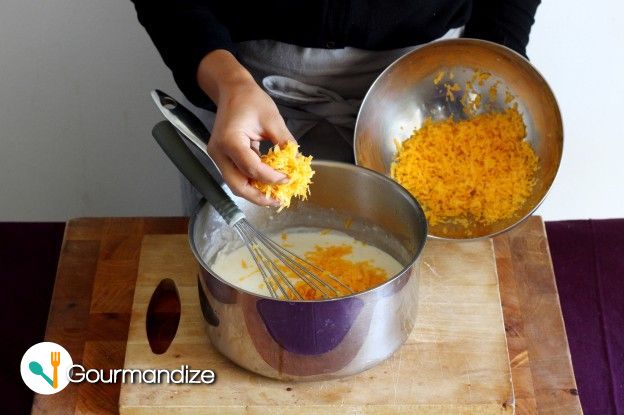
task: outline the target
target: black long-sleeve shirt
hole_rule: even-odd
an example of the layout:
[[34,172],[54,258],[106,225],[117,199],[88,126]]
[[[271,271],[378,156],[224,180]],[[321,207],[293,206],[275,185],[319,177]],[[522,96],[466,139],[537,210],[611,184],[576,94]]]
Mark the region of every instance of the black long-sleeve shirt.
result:
[[216,49],[226,49],[236,54],[235,42],[257,39],[271,39],[307,47],[338,48],[349,46],[372,50],[392,49],[425,43],[440,37],[450,29],[465,26],[463,36],[488,40],[507,46],[524,55],[535,13],[540,0],[283,0],[254,2],[195,0],[132,0],[135,5],[139,20],[148,32],[166,64],[172,71],[177,84],[190,101],[199,106],[211,107],[210,101],[197,85],[196,73],[200,60],[209,52]]

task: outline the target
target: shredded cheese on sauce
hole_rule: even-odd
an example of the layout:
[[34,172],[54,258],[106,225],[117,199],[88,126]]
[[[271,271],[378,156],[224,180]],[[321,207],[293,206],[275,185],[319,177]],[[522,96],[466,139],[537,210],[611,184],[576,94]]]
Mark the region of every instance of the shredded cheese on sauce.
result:
[[296,197],[302,200],[306,200],[309,193],[309,187],[314,172],[311,166],[312,156],[304,156],[297,151],[299,147],[294,141],[289,141],[282,149],[277,145],[270,149],[268,153],[261,156],[261,161],[274,169],[287,175],[288,177],[288,183],[282,184],[268,184],[253,180],[252,185],[264,193],[267,198],[272,198],[280,202],[280,206],[278,212],[290,206],[292,197]]
[[[332,277],[336,278],[343,284],[350,288],[353,293],[364,291],[385,282],[388,278],[386,271],[374,265],[368,260],[355,262],[343,257],[352,254],[354,248],[350,245],[345,245],[316,246],[314,250],[306,252],[304,256],[306,260],[322,269],[326,273],[321,279],[332,286],[339,294],[332,294],[332,296],[338,296],[351,294],[341,284],[336,282]],[[293,287],[305,300],[323,299],[322,293],[299,278]],[[295,277],[289,268],[283,266],[279,268],[288,276]]]

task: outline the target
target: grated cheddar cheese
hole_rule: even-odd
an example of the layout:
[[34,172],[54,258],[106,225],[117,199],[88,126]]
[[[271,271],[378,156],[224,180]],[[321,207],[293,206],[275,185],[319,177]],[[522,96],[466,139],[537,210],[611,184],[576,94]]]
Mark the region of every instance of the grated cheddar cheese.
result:
[[[361,292],[385,282],[388,278],[386,271],[381,268],[374,266],[369,260],[354,262],[343,257],[353,253],[353,246],[344,244],[342,245],[316,246],[314,250],[306,252],[304,256],[306,260],[323,270],[327,274],[321,279],[329,284],[341,295],[346,295],[351,294],[331,278],[329,274],[339,279],[341,283],[349,287],[353,293]],[[294,285],[295,290],[305,299],[310,300],[322,298],[322,293],[297,277],[298,281]],[[296,277],[289,268],[282,266],[280,268],[287,276],[295,278]]]
[[270,149],[267,154],[261,156],[261,161],[274,169],[287,175],[289,181],[285,184],[266,184],[252,179],[252,185],[264,193],[267,198],[273,198],[280,202],[280,206],[278,212],[290,206],[292,197],[297,197],[302,200],[306,200],[309,193],[309,187],[314,172],[311,166],[312,156],[304,156],[297,151],[299,147],[294,141],[289,141],[282,149],[277,145]]
[[521,115],[515,106],[502,111],[480,114],[466,120],[457,121],[450,119],[434,122],[429,119],[405,141],[397,144],[397,154],[391,166],[391,176],[415,196],[423,206],[427,218],[431,226],[445,222],[468,227],[470,223],[491,224],[499,220],[511,217],[530,195],[535,182],[535,175],[539,160],[526,140],[526,129]]

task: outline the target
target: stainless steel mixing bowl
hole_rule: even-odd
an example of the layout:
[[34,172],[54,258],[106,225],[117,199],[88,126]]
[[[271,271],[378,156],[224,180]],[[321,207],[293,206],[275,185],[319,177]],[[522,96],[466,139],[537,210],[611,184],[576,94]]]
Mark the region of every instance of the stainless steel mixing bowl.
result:
[[384,176],[367,169],[338,162],[314,161],[315,174],[309,199],[305,202],[296,202],[278,214],[274,210],[257,206],[240,198],[234,198],[247,217],[259,230],[271,233],[294,227],[329,228],[339,230],[389,253],[403,266],[403,270],[380,286],[347,297],[318,301],[293,301],[279,300],[249,292],[228,283],[211,269],[212,258],[229,243],[240,244],[239,238],[210,205],[202,203],[190,222],[189,233],[190,245],[199,265],[199,285],[200,299],[209,337],[219,351],[240,366],[269,377],[292,380],[328,379],[354,374],[373,366],[390,356],[407,338],[415,325],[419,279],[419,256],[426,241],[427,227],[423,212],[414,198],[400,186]]
[[427,117],[437,120],[445,119],[451,115],[458,119],[466,118],[459,97],[452,102],[446,98],[444,82],[434,85],[434,78],[442,71],[453,72],[454,78],[450,82],[463,86],[471,77],[475,69],[492,74],[482,85],[473,84],[484,100],[488,100],[490,86],[499,81],[497,98],[490,103],[493,110],[505,109],[505,88],[513,95],[527,127],[527,139],[539,159],[539,167],[533,192],[522,207],[511,217],[487,226],[475,224],[469,228],[470,235],[464,227],[444,223],[429,227],[430,236],[453,239],[469,239],[492,236],[507,230],[527,218],[539,205],[546,195],[557,173],[562,155],[563,139],[562,121],[556,100],[547,83],[534,67],[520,55],[505,47],[490,42],[471,39],[455,39],[431,43],[406,54],[388,67],[373,84],[364,99],[356,122],[354,143],[355,159],[357,164],[387,175],[396,152],[395,140],[403,140],[409,137],[412,131],[421,127]]

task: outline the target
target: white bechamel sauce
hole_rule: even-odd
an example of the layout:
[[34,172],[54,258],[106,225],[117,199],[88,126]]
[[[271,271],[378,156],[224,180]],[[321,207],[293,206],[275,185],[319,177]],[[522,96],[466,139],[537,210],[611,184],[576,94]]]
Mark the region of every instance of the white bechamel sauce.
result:
[[[292,228],[278,234],[268,235],[271,239],[285,248],[302,257],[307,252],[315,250],[316,245],[322,247],[333,245],[347,245],[352,246],[352,253],[343,257],[353,262],[368,261],[373,265],[382,269],[391,277],[403,269],[400,263],[387,253],[375,247],[355,239],[344,233],[334,230],[322,230],[310,228]],[[224,280],[233,285],[254,293],[269,296],[270,294],[256,265],[248,249],[244,246],[230,247],[226,245],[215,257],[211,266],[212,270]],[[285,240],[282,235],[286,235]]]

